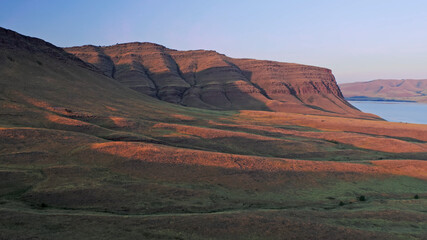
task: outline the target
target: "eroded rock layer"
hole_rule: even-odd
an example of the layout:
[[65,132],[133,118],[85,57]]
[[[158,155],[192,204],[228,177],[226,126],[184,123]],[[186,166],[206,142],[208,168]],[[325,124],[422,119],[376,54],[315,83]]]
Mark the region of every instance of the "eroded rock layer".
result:
[[315,114],[334,114],[369,117],[351,106],[344,98],[332,74],[331,70],[323,68],[306,65],[249,59],[234,59],[213,51],[198,50],[192,51],[180,51],[169,49],[163,46],[151,43],[141,43],[135,42],[104,47],[86,46],[67,48],[65,50],[94,65],[107,75],[114,78],[125,85],[137,91],[162,100],[187,106],[210,109],[237,110],[242,109],[284,111]]

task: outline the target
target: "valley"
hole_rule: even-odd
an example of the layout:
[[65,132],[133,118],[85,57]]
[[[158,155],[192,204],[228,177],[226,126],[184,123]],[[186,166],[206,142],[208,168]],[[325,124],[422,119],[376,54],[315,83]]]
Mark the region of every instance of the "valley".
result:
[[427,125],[388,122],[375,115],[361,112],[345,100],[330,70],[313,66],[248,59],[234,59],[212,51],[175,51],[156,44],[138,43],[120,44],[107,47],[82,46],[62,49],[40,39],[25,36],[0,27],[0,239],[136,239],[381,239],[424,239],[427,235]]

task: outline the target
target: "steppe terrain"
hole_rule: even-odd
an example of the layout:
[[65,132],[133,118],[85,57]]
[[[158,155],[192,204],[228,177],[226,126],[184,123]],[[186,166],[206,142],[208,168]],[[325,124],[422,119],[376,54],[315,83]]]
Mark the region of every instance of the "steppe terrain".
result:
[[427,239],[427,125],[386,122],[377,116],[360,112],[344,100],[330,70],[311,66],[244,59],[232,59],[215,52],[201,51],[178,52],[150,44],[135,43],[105,47],[88,46],[63,50],[39,39],[24,36],[0,27],[0,239]]

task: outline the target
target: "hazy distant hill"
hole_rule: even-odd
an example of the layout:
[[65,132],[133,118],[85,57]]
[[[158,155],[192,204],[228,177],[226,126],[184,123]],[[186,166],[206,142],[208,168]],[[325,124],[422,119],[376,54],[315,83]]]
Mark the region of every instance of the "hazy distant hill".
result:
[[400,80],[375,80],[367,82],[344,83],[339,85],[344,95],[347,100],[401,100],[406,101],[427,102],[427,79],[416,80],[406,79]]

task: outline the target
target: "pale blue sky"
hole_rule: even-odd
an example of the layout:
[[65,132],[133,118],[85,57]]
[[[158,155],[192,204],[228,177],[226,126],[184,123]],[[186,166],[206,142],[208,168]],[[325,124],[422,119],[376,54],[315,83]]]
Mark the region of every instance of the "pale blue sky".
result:
[[25,35],[41,38],[60,47],[89,44],[104,45],[134,41],[158,43],[177,50],[204,49],[215,50],[231,57],[265,59],[314,65],[330,68],[339,82],[365,81],[380,78],[427,78],[427,1],[419,0],[394,1],[390,0],[334,0],[303,0],[285,1],[261,0],[257,1],[243,0],[217,0],[213,1],[201,0],[147,0],[143,1],[81,0],[0,0],[0,26],[11,29]]

